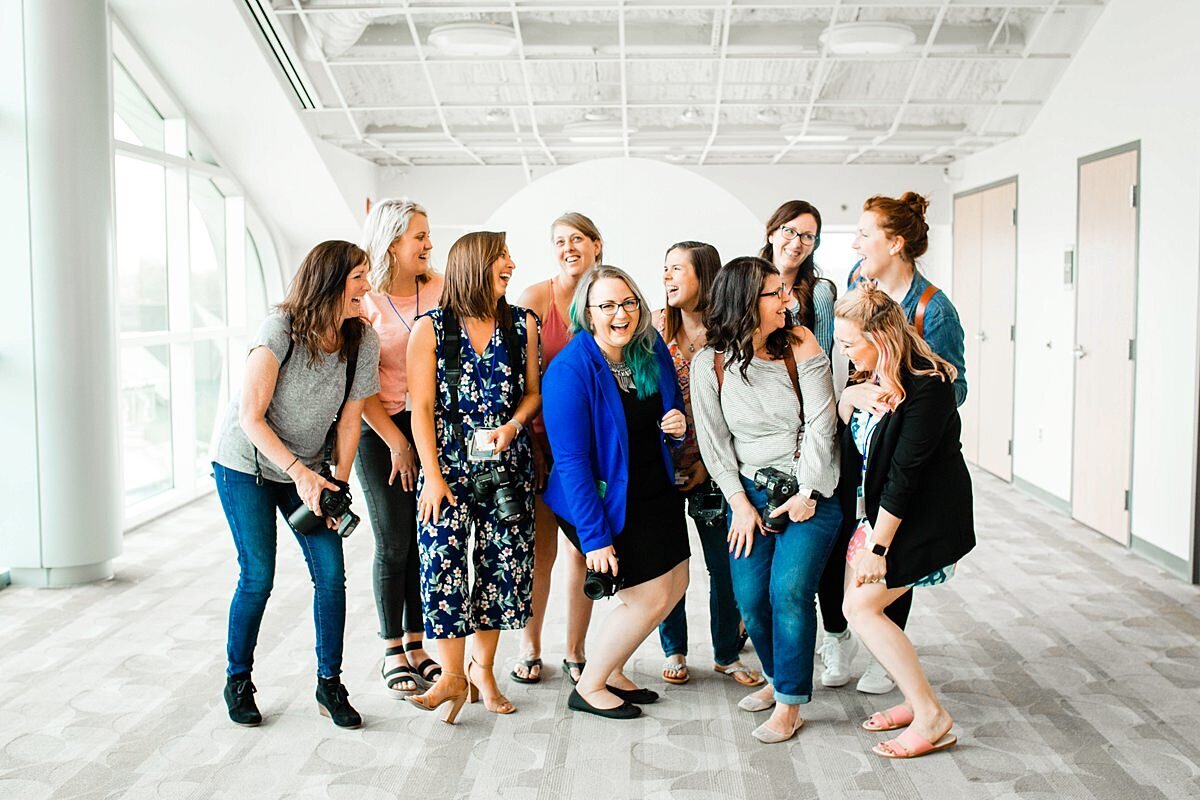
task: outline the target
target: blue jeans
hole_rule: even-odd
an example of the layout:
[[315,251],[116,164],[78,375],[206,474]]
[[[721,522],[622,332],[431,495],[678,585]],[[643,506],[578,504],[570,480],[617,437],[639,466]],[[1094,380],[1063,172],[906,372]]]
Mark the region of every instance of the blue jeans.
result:
[[[728,526],[725,517],[721,516],[709,522],[695,521],[710,581],[710,631],[713,644],[715,663],[722,665],[728,665],[738,660],[739,629],[740,615],[734,596],[727,539]],[[659,626],[661,645],[665,656],[686,655],[688,651],[688,637],[685,598],[682,598]],[[689,503],[696,501],[690,496]]]
[[[730,559],[733,588],[745,624],[768,679],[774,685],[776,701],[787,704],[802,704],[811,701],[813,666],[817,623],[814,599],[822,572],[839,529],[842,514],[837,499],[818,498],[815,514],[803,523],[791,522],[782,534],[755,535],[751,555]],[[753,482],[743,477],[742,482],[749,500],[761,514],[766,502],[765,493],[754,489]]]
[[[293,484],[264,480],[261,486],[257,485],[255,476],[226,468],[214,463],[213,467],[219,497],[233,536],[239,564],[239,578],[230,609],[227,640],[228,675],[252,672],[254,651],[267,601],[273,587],[277,546],[276,509],[285,517],[302,504]],[[313,610],[316,634],[317,674],[326,678],[339,676],[341,671],[346,608],[344,561],[341,538],[333,531],[327,530],[305,535],[293,531],[305,558],[315,590]]]

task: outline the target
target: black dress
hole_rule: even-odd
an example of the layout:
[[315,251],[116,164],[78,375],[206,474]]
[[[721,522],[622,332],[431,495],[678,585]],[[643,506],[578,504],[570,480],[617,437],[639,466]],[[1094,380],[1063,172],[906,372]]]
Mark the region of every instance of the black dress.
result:
[[[628,430],[630,480],[627,488],[625,526],[615,538],[613,546],[619,560],[618,575],[626,588],[650,581],[665,574],[690,557],[683,498],[669,478],[663,464],[658,423],[662,415],[663,401],[658,391],[642,400],[638,398],[636,388],[619,392]],[[570,541],[582,552],[574,526],[559,517],[560,526]]]

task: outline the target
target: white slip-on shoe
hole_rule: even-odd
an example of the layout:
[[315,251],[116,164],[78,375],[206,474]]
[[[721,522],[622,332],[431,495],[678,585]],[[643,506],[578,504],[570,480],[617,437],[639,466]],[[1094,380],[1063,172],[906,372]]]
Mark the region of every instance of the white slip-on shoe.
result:
[[851,679],[850,666],[858,647],[858,642],[848,630],[841,635],[835,635],[825,634],[819,652],[824,667],[821,678],[822,686],[833,688],[844,686]]
[[884,669],[873,657],[856,685],[856,689],[860,692],[876,695],[886,694],[894,689],[896,685]]

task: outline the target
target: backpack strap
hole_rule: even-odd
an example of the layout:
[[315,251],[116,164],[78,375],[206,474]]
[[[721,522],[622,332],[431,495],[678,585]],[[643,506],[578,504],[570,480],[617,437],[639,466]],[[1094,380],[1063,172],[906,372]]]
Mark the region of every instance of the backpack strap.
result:
[[356,346],[352,352],[346,352],[347,363],[346,372],[346,381],[343,399],[327,433],[325,441],[322,466],[327,474],[332,477],[331,465],[337,436],[337,426],[347,405],[354,381],[357,367],[358,349]]
[[924,340],[924,320],[926,311],[930,302],[939,290],[936,286],[930,283],[920,297],[918,303],[914,317],[914,326],[919,336]]
[[443,355],[445,376],[451,400],[449,412],[453,431],[457,431],[461,423],[460,403],[460,388],[462,379],[460,322],[455,314],[448,308],[444,308],[443,313]]
[[714,366],[718,387],[718,397],[723,387],[723,383],[725,370],[725,353],[722,351],[716,351],[714,354]]

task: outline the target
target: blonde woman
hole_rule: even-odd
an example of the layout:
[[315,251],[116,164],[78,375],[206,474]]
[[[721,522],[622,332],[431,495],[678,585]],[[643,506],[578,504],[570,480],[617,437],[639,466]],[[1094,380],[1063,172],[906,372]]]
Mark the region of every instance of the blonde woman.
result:
[[381,672],[386,688],[399,695],[435,682],[442,670],[424,651],[416,531],[416,486],[418,466],[412,438],[407,371],[407,345],[418,315],[438,306],[443,280],[428,262],[432,246],[426,210],[408,198],[382,200],[373,206],[364,225],[362,248],[369,254],[371,291],[363,297],[363,312],[380,338],[379,393],[367,400],[355,468],[363,491],[375,538],[373,581],[380,635],[386,648]]
[[904,703],[871,715],[861,726],[868,731],[906,730],[872,749],[883,758],[912,758],[952,746],[957,738],[949,732],[953,721],[930,685],[906,632],[884,614],[886,607],[916,587],[939,585],[954,575],[956,563],[974,547],[971,482],[960,447],[961,424],[955,404],[955,367],[932,351],[908,323],[901,305],[873,283],[866,281],[835,305],[835,337],[853,365],[852,384],[866,383],[879,389],[874,406],[861,410],[843,395],[838,412],[845,426],[841,439],[842,465],[839,492],[847,527],[854,531],[845,557],[849,566],[843,609],[852,629],[902,690]]

